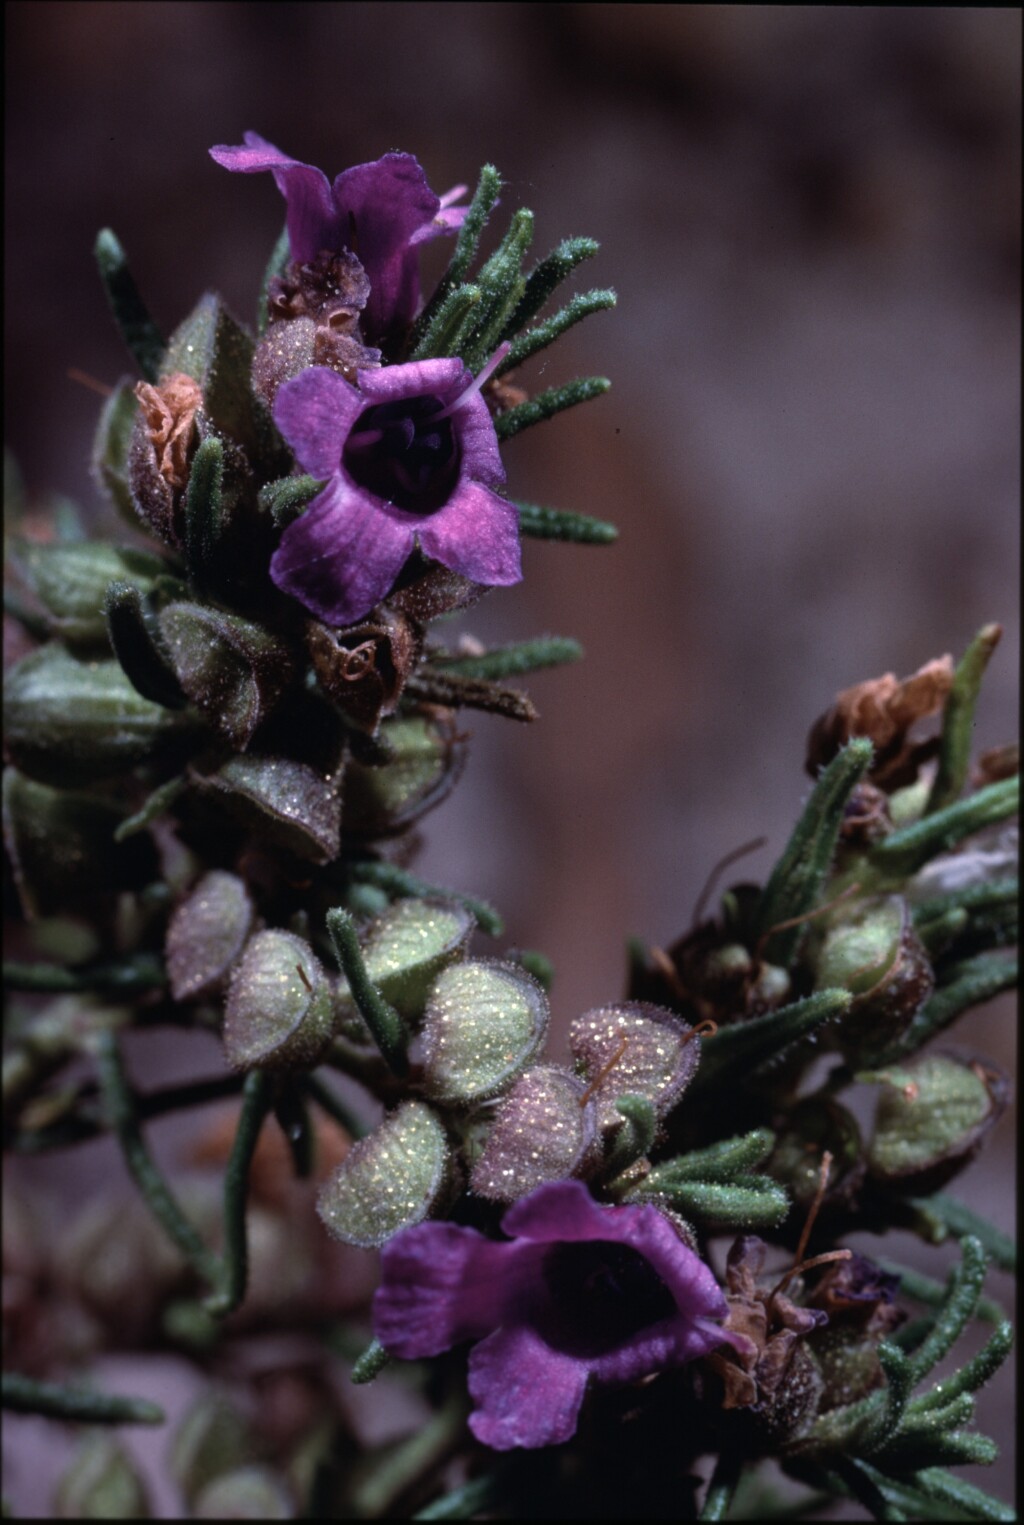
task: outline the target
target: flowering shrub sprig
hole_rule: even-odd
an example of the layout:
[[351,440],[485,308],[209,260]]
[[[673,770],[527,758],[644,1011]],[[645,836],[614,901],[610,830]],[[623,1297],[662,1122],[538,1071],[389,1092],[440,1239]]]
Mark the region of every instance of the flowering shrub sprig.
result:
[[[974,707],[1000,628],[984,626],[962,656],[848,688],[810,732],[811,794],[765,885],[735,884],[666,950],[634,942],[625,994],[571,1022],[564,1057],[546,1054],[551,966],[540,953],[481,954],[475,938],[503,936],[495,908],[411,873],[415,825],[454,788],[467,755],[462,706],[531,722],[537,711],[506,679],[582,655],[575,641],[550,636],[492,649],[444,642],[434,623],[521,577],[520,536],[609,544],[612,525],[508,497],[512,438],[608,386],[592,376],[531,393],[530,359],[615,296],[598,288],[546,307],[597,244],[570,238],[529,268],[533,215],[518,209],[488,256],[480,248],[502,181],[487,165],[467,205],[464,186],[437,197],[413,156],[397,152],[328,177],[249,132],[243,145],[210,150],[229,171],[270,171],[286,203],[286,232],[269,263],[253,333],[210,292],[164,341],[109,230],[96,243],[101,278],[138,373],[113,389],[97,430],[95,478],[135,534],[132,543],[24,533],[10,559],[19,652],[6,683],[3,832],[15,905],[4,1092],[9,1151],[38,1155],[106,1135],[117,1145],[136,1195],[92,1203],[50,1254],[13,1179],[8,1254],[14,1273],[3,1402],[12,1409],[103,1425],[162,1422],[155,1405],[64,1381],[111,1344],[176,1350],[210,1381],[176,1433],[171,1472],[193,1516],[385,1518],[744,1518],[752,1476],[767,1458],[813,1492],[801,1511],[852,1497],[874,1518],[1011,1519],[1003,1504],[949,1469],[994,1459],[994,1444],[972,1427],[975,1394],[1010,1351],[1012,1328],[982,1289],[988,1264],[1013,1265],[1013,1246],[946,1189],[986,1140],[1005,1107],[1010,1083],[993,1062],[944,1042],[959,1016],[1015,980],[1017,754],[1004,748],[969,765]],[[90,1440],[59,1483],[62,1512],[98,1513],[114,1493],[143,1513],[145,1488],[118,1442]],[[411,1380],[424,1422],[381,1452],[369,1447],[331,1371],[342,1356],[356,1384]],[[218,1043],[217,1072],[173,1087],[137,1083],[135,1033],[154,1026],[191,1030]],[[959,1242],[960,1264],[945,1284],[843,1243],[896,1229]],[[226,1121],[193,1133],[192,1164],[214,1173],[170,1180],[147,1136],[152,1119],[215,1102]],[[243,1354],[246,1339],[267,1329],[304,1335],[273,1373]],[[448,270],[424,301],[417,251],[444,234],[454,239]],[[995,1325],[979,1352],[933,1383],[933,1372],[974,1319]],[[382,1252],[373,1287],[338,1269],[338,1243]],[[860,1123],[853,1088],[878,1094],[872,1125]],[[250,1380],[253,1418],[235,1403],[244,1371]]]

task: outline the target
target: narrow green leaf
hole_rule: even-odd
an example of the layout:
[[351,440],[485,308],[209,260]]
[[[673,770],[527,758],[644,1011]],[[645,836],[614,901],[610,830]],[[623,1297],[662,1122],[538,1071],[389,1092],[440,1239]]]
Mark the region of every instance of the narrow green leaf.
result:
[[281,528],[285,527],[300,515],[303,509],[324,489],[325,483],[309,475],[283,477],[266,484],[259,490],[258,503],[261,510],[269,512],[276,527]]
[[413,697],[454,708],[467,707],[494,713],[523,722],[530,722],[537,719],[537,712],[528,696],[519,690],[501,687],[489,681],[442,670],[423,664],[406,681],[406,692]]
[[475,313],[473,326],[460,345],[460,351],[468,368],[475,374],[482,368],[493,349],[499,345],[506,321],[523,294],[522,260],[532,241],[534,220],[532,212],[524,208],[514,214],[508,231],[499,246],[478,272],[475,283],[481,292],[481,300]]
[[599,245],[593,238],[577,237],[564,240],[527,275],[523,294],[500,336],[501,340],[511,339],[539,312],[555,289],[583,261],[598,253]]
[[876,1060],[876,1064],[889,1064],[914,1053],[935,1036],[953,1023],[963,1012],[988,1000],[1005,990],[1014,988],[1018,981],[1018,963],[1016,959],[995,953],[983,953],[953,966],[945,972],[945,981],[931,996],[903,1034]]
[[369,978],[352,918],[342,907],[327,912],[326,924],[337,958],[348,982],[353,998],[383,1057],[394,1074],[403,1076],[408,1070],[407,1048],[409,1035],[398,1013],[380,994]]
[[209,1250],[183,1211],[143,1140],[139,1125],[136,1101],[125,1071],[116,1034],[107,1030],[96,1036],[96,1060],[101,1092],[107,1119],[119,1142],[128,1170],[151,1212],[173,1242],[204,1279],[214,1286],[220,1283],[221,1267],[219,1258]]
[[918,1472],[914,1479],[914,1486],[928,1499],[951,1504],[963,1510],[969,1519],[981,1521],[1012,1522],[1017,1518],[1015,1509],[961,1478],[953,1476],[938,1468],[929,1468]]
[[68,1387],[40,1381],[14,1373],[4,1373],[2,1380],[2,1403],[4,1408],[17,1412],[40,1414],[49,1417],[78,1422],[108,1424],[130,1423],[159,1424],[165,1421],[165,1413],[158,1405],[143,1399],[104,1394],[79,1387]]
[[611,382],[606,377],[578,378],[565,385],[542,392],[498,415],[495,426],[499,440],[506,441],[528,427],[551,418],[560,412],[601,395],[609,389]]
[[718,1457],[698,1519],[702,1521],[719,1521],[727,1519],[741,1475],[743,1463],[737,1452],[723,1451]]
[[943,1193],[936,1193],[929,1198],[908,1198],[909,1205],[918,1212],[931,1219],[944,1230],[963,1240],[964,1246],[972,1239],[977,1240],[990,1259],[1003,1270],[1016,1274],[1016,1248],[1014,1242],[997,1228],[974,1213],[961,1203]]
[[851,993],[844,990],[825,990],[759,1017],[721,1027],[713,1036],[701,1040],[701,1062],[691,1087],[693,1093],[702,1092],[711,1085],[720,1086],[748,1076],[757,1065],[780,1058],[791,1045],[806,1037],[824,1023],[841,1017],[849,1008],[853,1000]]
[[202,583],[223,531],[222,490],[224,471],[224,450],[220,440],[209,435],[197,449],[192,461],[184,504],[185,550],[190,570],[198,583]]
[[647,1182],[704,1180],[709,1181],[727,1180],[756,1168],[772,1153],[776,1136],[769,1128],[759,1128],[745,1135],[727,1139],[703,1149],[694,1150],[656,1167],[647,1178]]
[[[944,1304],[950,1291],[950,1280],[940,1282],[918,1271],[888,1259],[879,1259],[881,1270],[900,1278],[900,1292],[933,1308],[941,1308]],[[1005,1311],[990,1298],[981,1297],[972,1317],[992,1323],[1001,1324],[1005,1319]]]
[[758,919],[760,933],[768,940],[763,954],[769,962],[787,967],[794,957],[805,928],[803,922],[774,932],[775,928],[804,916],[815,907],[824,885],[832,861],[846,804],[852,791],[869,767],[874,750],[868,740],[858,737],[841,750],[820,775],[811,796],[763,892]]
[[650,1152],[655,1140],[658,1124],[658,1114],[650,1100],[645,1096],[638,1094],[624,1094],[616,1100],[615,1107],[624,1121],[616,1133],[605,1163],[607,1178],[614,1178]]
[[618,530],[613,524],[574,512],[557,510],[513,500],[519,515],[520,533],[531,538],[552,539],[587,544],[609,544],[618,539]]
[[1002,635],[1002,628],[997,624],[990,624],[983,627],[974,638],[957,667],[945,706],[937,771],[925,811],[926,817],[950,805],[959,798],[967,778],[973,737],[974,715],[984,671]]
[[451,260],[440,282],[418,318],[414,327],[411,341],[413,353],[430,329],[449,296],[463,280],[476,255],[481,235],[499,195],[502,185],[501,177],[493,165],[485,164],[481,170],[478,184],[466,216],[458,232]]
[[143,301],[128,266],[125,251],[111,229],[103,229],[97,236],[94,252],[110,306],[123,339],[146,380],[152,383],[157,380],[166,345]]
[[353,1364],[350,1376],[351,1382],[356,1385],[364,1385],[372,1381],[391,1361],[391,1356],[375,1337]]
[[472,654],[451,653],[435,657],[430,661],[433,667],[471,679],[492,681],[578,660],[584,655],[581,645],[573,639],[547,636],[528,641],[492,648],[478,655]]
[[250,1169],[261,1129],[271,1103],[270,1081],[264,1072],[255,1069],[247,1075],[243,1089],[242,1106],[224,1178],[224,1249],[221,1285],[203,1304],[205,1311],[223,1318],[237,1309],[244,1299],[248,1277],[248,1243],[246,1213]]
[[998,823],[1019,811],[1019,774],[991,784],[910,825],[893,832],[873,849],[870,856],[872,863],[889,874],[909,875],[933,857],[952,848],[965,838],[987,826]]
[[483,296],[481,288],[474,284],[464,284],[451,291],[438,310],[410,357],[414,361],[438,357],[452,357],[460,354],[462,345]]
[[932,1331],[919,1348],[908,1360],[914,1385],[920,1382],[948,1352],[959,1337],[976,1309],[987,1270],[987,1259],[979,1239],[968,1236],[961,1241],[962,1261],[952,1278],[949,1294]]
[[614,307],[617,301],[616,293],[610,289],[596,289],[574,296],[563,308],[542,323],[521,334],[495,372],[499,376],[515,368],[559,338],[577,323],[592,313]]
[[[661,1196],[685,1217],[706,1220],[722,1228],[750,1229],[760,1227],[778,1227],[787,1216],[791,1205],[785,1190],[768,1176],[750,1175],[743,1185],[719,1182],[681,1181],[673,1183],[669,1189],[657,1189],[657,1195]],[[649,1200],[652,1193],[646,1180],[626,1196],[628,1200]]]
[[948,1404],[961,1395],[972,1394],[980,1389],[997,1371],[1011,1350],[1014,1338],[1014,1330],[1010,1321],[1003,1321],[981,1351],[950,1377],[944,1378],[927,1393],[915,1398],[910,1405],[910,1412],[917,1414],[934,1411]]

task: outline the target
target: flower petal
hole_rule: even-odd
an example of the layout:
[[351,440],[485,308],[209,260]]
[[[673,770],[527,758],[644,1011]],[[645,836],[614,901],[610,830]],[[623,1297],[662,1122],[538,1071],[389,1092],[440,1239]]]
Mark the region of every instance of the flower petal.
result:
[[533,1328],[518,1324],[496,1331],[472,1349],[469,1360],[468,1387],[477,1406],[469,1419],[469,1426],[478,1440],[499,1451],[517,1447],[534,1448],[566,1442],[575,1432],[588,1378],[587,1363],[552,1350]]
[[340,470],[343,447],[352,426],[365,405],[357,390],[339,374],[325,367],[309,367],[280,387],[274,404],[274,420],[305,470],[320,478],[329,478]]
[[353,487],[344,476],[337,474],[308,510],[286,529],[270,564],[271,578],[279,589],[295,598],[328,625],[343,626],[359,620],[387,595],[415,543],[411,526],[383,510],[380,500]]
[[462,480],[444,506],[423,523],[416,536],[423,552],[449,569],[486,586],[510,585],[522,579],[517,511],[512,505],[478,482]]
[[357,374],[358,385],[366,405],[400,401],[421,395],[438,397],[447,404],[458,395],[463,388],[471,383],[471,375],[459,359],[442,358],[392,365],[373,370],[360,370]]
[[519,1288],[535,1277],[535,1254],[521,1246],[485,1240],[477,1231],[448,1223],[429,1222],[401,1231],[382,1248],[382,1280],[373,1300],[374,1333],[390,1352],[406,1359],[435,1355],[461,1342],[493,1331],[502,1321]]
[[226,169],[248,173],[270,170],[287,203],[287,225],[292,259],[301,261],[312,260],[322,248],[337,249],[341,247],[341,225],[327,178],[321,170],[291,158],[254,132],[246,132],[244,146],[220,145],[210,149],[211,156]]
[[430,227],[441,208],[440,200],[428,185],[424,171],[414,156],[406,153],[390,153],[375,161],[355,166],[337,175],[332,190],[342,241],[353,250],[371,277],[372,290],[364,315],[364,329],[369,340],[375,342],[383,333],[411,322],[419,302],[418,264],[412,240],[423,227]]
[[658,1321],[592,1362],[591,1368],[600,1380],[628,1380],[668,1365],[680,1365],[703,1355],[728,1338],[715,1321],[725,1317],[729,1308],[710,1268],[680,1240],[670,1222],[651,1204],[605,1207],[595,1202],[581,1181],[568,1181],[544,1185],[509,1209],[501,1222],[505,1233],[537,1243],[600,1241],[626,1244],[643,1256],[665,1283],[676,1304],[678,1314]]

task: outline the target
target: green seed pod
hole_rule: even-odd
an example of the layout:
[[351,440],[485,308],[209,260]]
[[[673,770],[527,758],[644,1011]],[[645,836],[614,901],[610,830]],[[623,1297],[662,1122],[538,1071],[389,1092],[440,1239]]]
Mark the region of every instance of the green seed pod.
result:
[[405,1101],[368,1136],[358,1141],[321,1191],[316,1208],[329,1232],[347,1243],[364,1248],[378,1247],[402,1228],[424,1220],[443,1195],[449,1179],[450,1153],[443,1124],[433,1109],[418,1100]]
[[780,1132],[770,1163],[771,1175],[787,1189],[800,1209],[807,1211],[817,1196],[820,1184],[822,1152],[826,1150],[833,1156],[826,1191],[820,1206],[823,1214],[836,1207],[848,1211],[855,1208],[865,1172],[864,1148],[856,1119],[846,1108],[832,1098],[808,1098],[787,1112],[786,1128]]
[[128,1455],[114,1437],[102,1431],[92,1431],[83,1438],[74,1455],[72,1463],[59,1482],[54,1499],[54,1510],[57,1518],[81,1520],[92,1519],[150,1519],[150,1507],[144,1484]]
[[302,938],[281,930],[265,930],[251,939],[231,979],[224,1020],[225,1057],[236,1068],[290,1069],[314,1067],[332,1036],[334,1021],[328,981],[320,963]]
[[939,1189],[977,1154],[984,1139],[1004,1110],[1010,1090],[1008,1077],[993,1064],[948,1053],[931,1053],[906,1066],[891,1066],[882,1071],[863,1073],[857,1079],[883,1085],[868,1153],[868,1165],[871,1175],[885,1184],[916,1194],[927,1194]]
[[294,663],[290,651],[260,625],[215,608],[184,602],[168,604],[158,616],[159,627],[178,681],[187,696],[232,746],[244,750],[258,727],[266,720],[293,675]]
[[495,1201],[512,1202],[547,1181],[564,1180],[580,1172],[589,1158],[597,1154],[599,1147],[594,1108],[585,1104],[586,1082],[561,1067],[540,1065],[526,1071],[502,1099],[469,1182],[472,1192]]
[[616,1108],[616,1100],[626,1092],[645,1097],[654,1104],[658,1116],[664,1116],[677,1101],[696,1071],[700,1056],[700,1040],[691,1041],[694,1030],[666,1009],[644,1002],[633,1002],[594,1009],[577,1018],[570,1027],[569,1044],[579,1070],[587,1077],[602,1131],[621,1128],[622,1118]]
[[843,1052],[855,1060],[883,1050],[906,1030],[934,990],[934,976],[927,955],[914,929],[910,908],[903,897],[895,895],[866,902],[827,933],[816,966],[816,989],[840,988],[849,990],[855,998],[838,1031],[838,1043]]
[[31,653],[8,673],[5,697],[5,729],[10,758],[21,771],[47,784],[71,786],[117,774],[140,763],[157,761],[188,737],[195,727],[195,717],[173,714],[139,695],[115,660],[81,661],[53,644]]
[[482,1101],[505,1090],[543,1046],[549,1018],[549,1006],[542,986],[519,965],[491,960],[471,960],[446,968],[433,984],[422,1021],[424,1093],[433,1100],[464,1105]]
[[168,569],[161,559],[145,551],[95,542],[46,543],[24,542],[15,553],[14,561],[47,611],[53,633],[69,644],[77,646],[107,646],[107,630],[104,603],[108,587],[112,580],[128,579],[145,592]]
[[126,812],[112,801],[37,783],[11,768],[3,771],[3,832],[23,908],[27,917],[56,915],[71,910],[94,911],[119,891],[139,888],[156,877],[159,868],[153,841],[143,833],[117,843],[115,833]]
[[173,998],[179,1001],[208,996],[223,988],[254,927],[254,908],[245,883],[236,875],[220,870],[212,870],[203,877],[172,915],[166,935],[165,957]]
[[[368,975],[381,994],[406,1020],[415,1021],[421,1017],[432,983],[444,967],[464,957],[476,922],[471,912],[457,902],[408,898],[397,901],[375,919],[359,937]],[[340,978],[335,990],[336,1011],[343,1022],[354,1025],[356,1035],[366,1032],[345,978]]]
[[365,837],[387,836],[403,830],[446,798],[460,775],[466,756],[465,740],[457,731],[454,712],[434,705],[428,713],[398,717],[382,722],[379,738],[390,754],[388,761],[374,767],[353,760],[347,771],[343,822],[345,833]]
[[282,1477],[267,1467],[256,1464],[237,1468],[213,1479],[197,1495],[192,1510],[193,1518],[215,1520],[259,1520],[292,1519],[296,1517],[296,1504],[290,1488]]
[[259,1453],[252,1427],[222,1393],[211,1390],[204,1393],[185,1413],[174,1435],[169,1461],[169,1470],[191,1510],[199,1493],[214,1480],[256,1459]]
[[257,835],[307,861],[326,863],[337,857],[340,850],[341,802],[339,792],[339,777],[289,757],[245,755],[231,758],[210,774],[194,765],[190,776],[201,794],[224,804],[229,812]]

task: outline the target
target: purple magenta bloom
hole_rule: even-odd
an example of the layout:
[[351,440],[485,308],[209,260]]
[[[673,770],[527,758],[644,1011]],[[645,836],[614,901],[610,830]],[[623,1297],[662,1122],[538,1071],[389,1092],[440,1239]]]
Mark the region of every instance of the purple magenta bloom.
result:
[[468,188],[460,185],[439,198],[430,188],[420,163],[409,153],[392,153],[341,172],[331,185],[323,171],[289,157],[254,132],[244,133],[244,145],[211,147],[211,157],[229,170],[249,173],[270,170],[287,204],[287,230],[293,261],[310,262],[324,249],[336,253],[346,249],[357,255],[370,281],[371,291],[363,317],[364,337],[373,344],[409,326],[421,302],[416,248],[423,242],[459,228],[468,209],[452,205]]
[[498,1450],[563,1443],[574,1434],[587,1383],[626,1383],[703,1356],[730,1337],[719,1325],[729,1307],[708,1266],[682,1242],[666,1218],[652,1205],[603,1206],[593,1200],[583,1182],[567,1181],[543,1185],[508,1209],[501,1224],[510,1241],[494,1242],[472,1229],[441,1222],[422,1223],[399,1232],[382,1250],[382,1280],[373,1304],[375,1335],[389,1352],[405,1359],[435,1355],[465,1340],[479,1340],[469,1357],[469,1390],[476,1406],[468,1422],[477,1439]]
[[358,372],[358,388],[327,367],[310,367],[279,388],[273,417],[304,469],[328,484],[303,515],[286,529],[269,568],[274,583],[331,626],[347,625],[360,619],[390,592],[406,560],[417,546],[425,556],[482,585],[508,585],[521,579],[517,512],[496,490],[505,480],[494,424],[480,392],[484,371],[475,380],[459,359],[436,359]]

